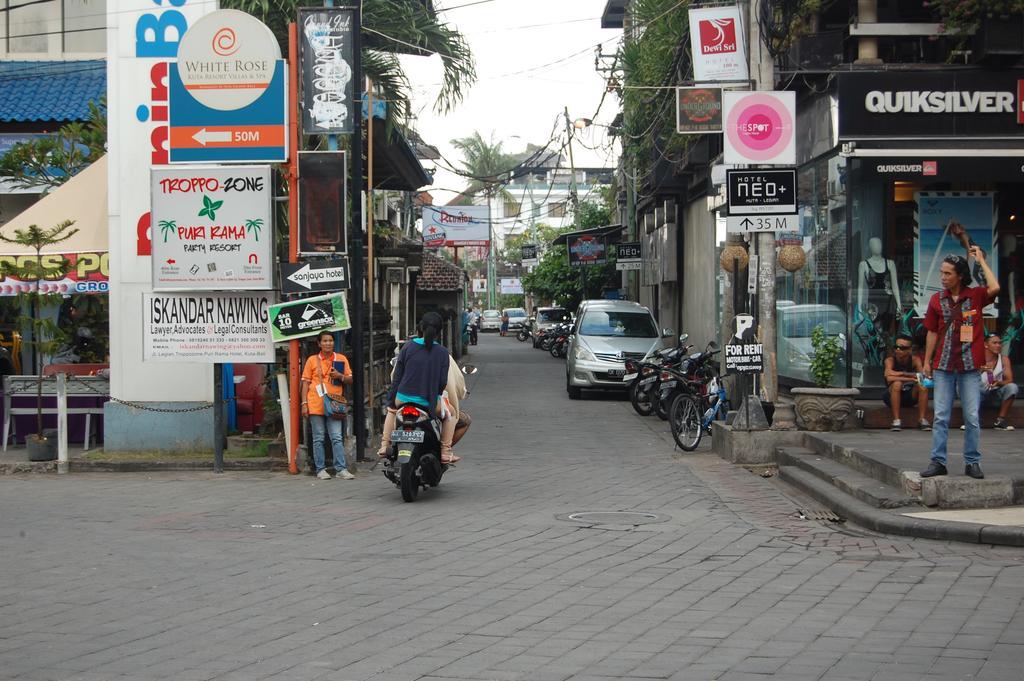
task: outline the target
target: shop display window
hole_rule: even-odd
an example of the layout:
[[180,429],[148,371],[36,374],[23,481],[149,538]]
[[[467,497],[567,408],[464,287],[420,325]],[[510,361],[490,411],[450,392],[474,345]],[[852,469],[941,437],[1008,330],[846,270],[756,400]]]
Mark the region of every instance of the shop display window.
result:
[[[801,243],[806,255],[806,264],[792,274],[780,268],[777,272],[777,365],[780,379],[795,384],[810,382],[811,332],[820,324],[829,335],[839,338],[841,347],[848,347],[847,318],[847,203],[846,158],[835,155],[800,167],[798,175],[798,207],[800,231],[796,234],[779,235],[789,243]],[[847,359],[845,351],[836,366],[832,386],[847,385]]]

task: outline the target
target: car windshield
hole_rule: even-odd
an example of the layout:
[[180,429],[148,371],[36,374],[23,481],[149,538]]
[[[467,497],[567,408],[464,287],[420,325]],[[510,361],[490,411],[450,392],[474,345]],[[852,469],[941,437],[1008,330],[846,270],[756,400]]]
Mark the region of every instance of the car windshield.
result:
[[509,317],[526,317],[527,315],[525,309],[515,308],[507,309],[506,312]]
[[490,318],[495,318],[500,317],[499,312],[495,310],[487,310],[483,312],[483,317]]
[[837,336],[846,332],[846,320],[841,311],[837,309],[829,310],[802,310],[787,314],[787,308],[780,309],[781,335],[788,338],[810,338],[815,327],[821,324],[828,336]]
[[538,310],[536,318],[538,322],[555,322],[564,321],[568,316],[567,312],[561,308],[552,308],[554,309],[542,310]]
[[655,338],[659,336],[657,329],[650,315],[642,312],[625,312],[593,310],[585,314],[580,327],[580,334],[588,336]]

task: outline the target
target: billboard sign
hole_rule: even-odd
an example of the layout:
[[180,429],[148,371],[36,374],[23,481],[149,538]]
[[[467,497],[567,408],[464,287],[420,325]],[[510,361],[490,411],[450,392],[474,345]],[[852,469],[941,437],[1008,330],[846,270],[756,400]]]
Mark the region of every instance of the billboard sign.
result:
[[616,269],[620,271],[639,271],[642,267],[642,248],[640,242],[623,242],[615,244],[616,252]]
[[144,360],[156,362],[232,363],[265,363],[275,361],[269,322],[269,309],[273,300],[273,293],[199,293],[171,294],[143,293],[144,329]]
[[341,293],[332,295],[307,298],[270,306],[270,323],[273,342],[278,343],[318,334],[322,331],[339,331],[351,328],[345,296]]
[[299,255],[316,255],[347,254],[347,155],[345,151],[328,151],[324,152],[298,152],[299,178],[298,196],[299,204]]
[[268,290],[273,288],[273,221],[271,172],[269,166],[198,166],[152,168],[151,194],[155,236],[153,240],[152,281],[154,290]]
[[677,133],[686,134],[720,133],[723,129],[723,116],[722,88],[677,87],[676,129]]
[[795,125],[796,117],[795,92],[767,92],[724,91],[723,96],[725,121],[724,132],[724,163],[728,165],[748,164],[779,165],[796,165]]
[[570,266],[601,265],[607,263],[605,238],[587,234],[571,237],[567,241],[569,262]]
[[736,5],[728,6],[697,8],[689,8],[689,20],[694,82],[745,81],[749,79],[740,10]]
[[[423,224],[424,246],[436,245],[455,246],[488,246],[490,239],[488,206],[423,206]],[[439,242],[443,236],[444,243]]]
[[499,283],[500,285],[500,294],[523,294],[524,290],[522,284],[521,279],[517,278],[501,278]]
[[349,288],[348,261],[344,258],[317,259],[301,263],[280,263],[281,281],[281,289],[283,294],[297,294],[313,292],[322,292],[337,291]]
[[301,85],[302,130],[304,134],[348,134],[354,131],[354,103],[357,99],[353,81],[353,50],[354,8],[325,7],[300,9],[298,19]]
[[727,374],[763,373],[763,344],[759,342],[756,337],[757,324],[756,318],[749,314],[739,314],[734,317],[732,324],[733,333],[728,340],[725,346],[725,366]]
[[521,261],[523,265],[531,266],[538,264],[539,260],[538,245],[530,243],[532,244],[523,244],[521,247]]
[[45,254],[41,256],[41,266],[46,269],[58,268],[64,260],[68,263],[69,271],[61,279],[44,281],[20,279],[9,274],[4,274],[4,266],[23,268],[37,263],[37,257],[33,255],[0,255],[0,296],[14,296],[26,292],[58,293],[65,295],[99,293],[109,292],[109,254],[105,252],[83,252],[64,254]]

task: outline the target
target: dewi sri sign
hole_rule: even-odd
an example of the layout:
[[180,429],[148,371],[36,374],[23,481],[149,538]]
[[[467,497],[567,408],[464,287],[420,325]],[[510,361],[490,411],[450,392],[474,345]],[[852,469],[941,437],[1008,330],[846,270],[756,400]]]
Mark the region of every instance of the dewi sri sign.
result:
[[941,137],[1023,137],[1024,130],[1024,71],[957,70],[934,72],[868,73],[838,74],[839,112],[839,136],[843,139],[881,137],[932,138]]
[[271,176],[269,166],[236,166],[232,167],[187,167],[153,168],[151,185],[154,235],[153,241],[153,290],[267,290],[273,288],[272,271],[273,220],[271,198]]

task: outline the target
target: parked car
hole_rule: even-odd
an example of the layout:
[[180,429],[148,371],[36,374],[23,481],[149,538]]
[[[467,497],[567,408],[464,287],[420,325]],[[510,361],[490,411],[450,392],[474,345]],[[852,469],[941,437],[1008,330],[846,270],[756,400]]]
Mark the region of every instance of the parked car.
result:
[[501,326],[501,314],[499,310],[492,309],[490,310],[484,310],[481,316],[481,331],[499,331]]
[[777,360],[779,376],[804,381],[813,382],[810,372],[810,364],[814,354],[811,342],[811,334],[816,326],[822,325],[827,335],[839,338],[840,346],[843,350],[838,359],[833,376],[833,385],[838,386],[846,385],[846,362],[845,358],[847,321],[846,316],[838,306],[826,304],[792,304],[777,307]]
[[509,316],[509,330],[518,329],[524,326],[528,323],[528,316],[525,309],[521,308],[507,308],[503,311]]
[[570,314],[565,308],[559,307],[539,307],[534,310],[534,314],[530,319],[529,327],[534,340],[534,347],[537,347],[536,339],[540,331],[546,330],[559,323],[570,320]]
[[566,389],[570,399],[579,399],[582,389],[625,389],[629,386],[623,383],[626,359],[642,359],[650,353],[663,347],[666,339],[675,336],[671,329],[658,330],[657,322],[649,309],[633,301],[591,300],[580,304],[567,352],[566,372]]

